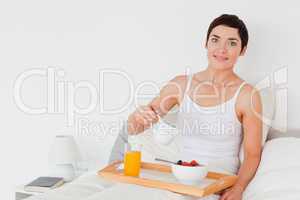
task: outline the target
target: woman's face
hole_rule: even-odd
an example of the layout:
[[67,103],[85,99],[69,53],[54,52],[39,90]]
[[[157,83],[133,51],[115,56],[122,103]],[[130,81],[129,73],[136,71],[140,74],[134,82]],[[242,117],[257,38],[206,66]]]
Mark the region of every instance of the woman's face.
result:
[[238,33],[238,29],[229,27],[222,25],[221,25],[214,27],[210,34],[206,45],[208,58],[209,66],[218,69],[228,69],[233,68],[234,64],[236,63],[239,56],[244,54],[246,47],[241,53],[241,41],[240,37]]

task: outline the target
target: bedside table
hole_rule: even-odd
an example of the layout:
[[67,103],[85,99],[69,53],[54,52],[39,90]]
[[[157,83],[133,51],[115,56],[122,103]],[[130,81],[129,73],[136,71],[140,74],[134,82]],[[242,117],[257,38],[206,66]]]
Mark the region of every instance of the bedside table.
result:
[[[24,189],[24,185],[20,185],[16,187],[15,188],[15,200],[20,200],[25,199],[31,196],[36,195],[42,194],[45,192],[37,192],[27,191]],[[70,182],[66,182],[62,185],[57,188],[62,187],[63,187],[69,183],[71,182],[70,180]]]
[[17,186],[15,189],[15,200],[20,200],[25,199],[33,195],[43,194],[41,193],[43,192],[33,192],[25,191],[24,189],[24,185],[19,185],[21,186]]
[[[23,185],[16,186],[14,190],[15,194],[15,200],[20,200],[25,199],[31,196],[36,195],[42,194],[45,192],[38,192],[26,191],[24,188],[25,184]],[[72,182],[79,177],[85,172],[87,172],[87,169],[83,168],[82,169],[78,169],[75,174],[75,178],[73,180],[69,181],[65,181],[64,184],[58,187],[63,187],[68,184]]]

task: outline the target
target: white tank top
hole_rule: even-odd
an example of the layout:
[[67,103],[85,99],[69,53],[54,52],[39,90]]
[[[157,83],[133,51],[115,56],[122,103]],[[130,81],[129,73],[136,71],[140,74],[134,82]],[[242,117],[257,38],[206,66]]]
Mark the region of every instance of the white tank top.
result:
[[191,74],[188,78],[188,82],[182,102],[179,107],[178,120],[177,122],[180,133],[180,142],[181,149],[180,154],[180,158],[187,161],[196,160],[200,163],[225,171],[232,173],[237,173],[240,163],[239,158],[239,154],[242,138],[242,126],[236,115],[235,108],[235,104],[239,93],[241,89],[246,83],[244,81],[239,87],[232,98],[219,105],[207,107],[205,106],[201,106],[193,101],[188,94],[193,76]]

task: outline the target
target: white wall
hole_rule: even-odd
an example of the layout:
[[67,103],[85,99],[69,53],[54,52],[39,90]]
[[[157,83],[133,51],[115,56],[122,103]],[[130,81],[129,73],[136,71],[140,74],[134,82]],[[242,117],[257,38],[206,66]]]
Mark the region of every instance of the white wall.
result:
[[[135,85],[146,80],[161,82],[168,80],[178,74],[185,72],[186,67],[190,67],[194,72],[206,67],[206,53],[203,45],[207,28],[212,19],[223,13],[234,13],[240,16],[247,24],[250,34],[250,40],[247,55],[238,63],[237,70],[248,82],[256,83],[280,68],[288,66],[288,128],[300,128],[298,121],[300,95],[297,89],[299,82],[299,27],[299,3],[292,1],[202,1],[191,0],[143,1],[134,0],[124,1],[53,1],[10,1],[0,3],[0,25],[1,105],[2,138],[0,146],[1,164],[1,191],[5,191],[3,199],[12,199],[12,191],[13,185],[25,183],[34,178],[48,173],[47,155],[52,138],[59,133],[73,134],[85,144],[95,141],[92,146],[86,145],[81,147],[89,151],[90,159],[102,154],[95,165],[101,167],[105,162],[114,137],[110,135],[103,138],[98,135],[80,136],[75,134],[75,126],[68,127],[65,114],[50,114],[30,115],[21,111],[14,102],[13,93],[14,82],[21,73],[32,68],[46,69],[50,66],[65,71],[65,76],[60,81],[77,83],[81,80],[87,80],[98,87],[98,71],[105,68],[122,69],[130,75]],[[43,106],[47,104],[46,77],[31,77],[24,82],[22,89],[24,103],[33,106]],[[105,106],[115,107],[125,101],[128,94],[128,88],[124,79],[115,77],[105,81]],[[116,115],[104,115],[95,110],[88,115],[76,117],[87,117],[90,121],[97,122],[105,121],[107,124],[113,120],[127,116],[129,110]],[[83,107],[89,104],[88,93],[84,90],[79,90],[76,97],[77,103]]]

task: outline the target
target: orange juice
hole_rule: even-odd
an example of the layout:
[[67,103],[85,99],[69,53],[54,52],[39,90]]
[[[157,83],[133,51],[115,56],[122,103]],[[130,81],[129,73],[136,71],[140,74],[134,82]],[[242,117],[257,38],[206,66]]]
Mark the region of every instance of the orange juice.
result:
[[128,151],[127,153],[126,151],[124,162],[124,174],[128,176],[139,176],[140,172],[141,164],[141,152],[139,151]]

